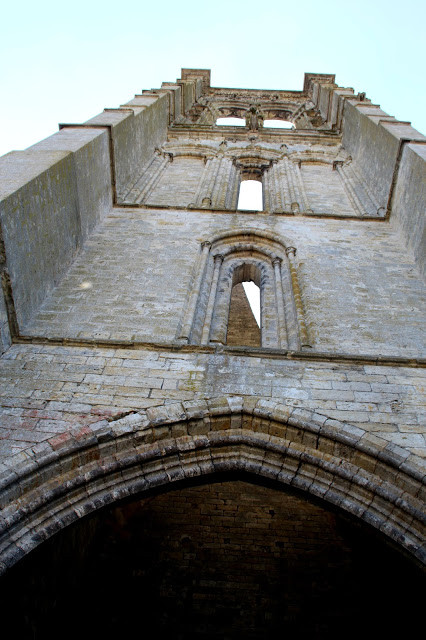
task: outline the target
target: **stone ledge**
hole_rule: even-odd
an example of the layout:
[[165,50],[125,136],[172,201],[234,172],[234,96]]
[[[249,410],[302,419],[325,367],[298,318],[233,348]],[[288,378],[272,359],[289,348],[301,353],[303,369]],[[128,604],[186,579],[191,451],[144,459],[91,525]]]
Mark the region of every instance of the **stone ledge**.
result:
[[81,338],[44,337],[30,336],[22,334],[13,339],[13,344],[34,344],[57,345],[71,347],[82,347],[105,348],[137,350],[142,349],[189,353],[205,353],[210,354],[224,353],[232,355],[241,355],[250,357],[275,358],[284,358],[290,360],[301,360],[360,365],[394,366],[421,368],[426,367],[426,358],[417,358],[398,356],[387,356],[367,354],[356,354],[333,352],[321,352],[312,350],[300,351],[290,351],[281,349],[218,345],[214,346],[185,344],[177,341],[165,343],[153,342],[142,342],[127,340],[117,340]]

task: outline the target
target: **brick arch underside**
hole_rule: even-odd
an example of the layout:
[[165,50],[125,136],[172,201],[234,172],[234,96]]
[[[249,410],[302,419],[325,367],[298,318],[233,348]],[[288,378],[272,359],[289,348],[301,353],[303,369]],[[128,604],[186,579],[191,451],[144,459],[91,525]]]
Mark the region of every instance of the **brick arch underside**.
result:
[[3,484],[0,496],[1,505],[0,574],[49,537],[81,517],[127,497],[163,486],[167,489],[177,481],[228,472],[242,472],[293,487],[351,514],[379,530],[420,563],[426,562],[422,539],[424,522],[421,499],[422,479],[391,453],[360,443],[353,427],[320,415],[312,415],[269,400],[234,396],[190,403],[169,404],[141,414],[135,413],[108,423],[64,434],[59,448],[46,450],[44,454],[28,456],[26,462],[15,468]]

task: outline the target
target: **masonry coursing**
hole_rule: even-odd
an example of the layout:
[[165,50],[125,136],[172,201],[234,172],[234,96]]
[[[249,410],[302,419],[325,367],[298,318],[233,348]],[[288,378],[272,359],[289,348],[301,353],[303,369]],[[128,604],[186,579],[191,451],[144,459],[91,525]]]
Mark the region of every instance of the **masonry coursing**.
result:
[[425,456],[426,445],[424,433],[425,409],[418,404],[418,397],[424,392],[425,378],[423,369],[403,367],[296,362],[278,358],[246,357],[229,354],[189,354],[150,350],[105,349],[84,347],[65,347],[42,345],[14,345],[4,358],[2,370],[2,419],[0,452],[5,456],[22,451],[36,443],[48,440],[59,433],[131,412],[140,412],[152,407],[173,403],[226,395],[251,396],[274,399],[289,407],[300,408],[355,425],[367,434],[380,438],[383,447],[392,442],[418,456]]
[[[67,473],[74,454],[84,470],[84,453],[74,453],[76,445],[90,448],[93,439],[116,438],[117,451],[128,445],[125,434],[144,441],[146,425],[156,425],[153,441],[169,428],[183,450],[198,447],[197,439],[207,437],[205,424],[179,427],[183,414],[222,415],[228,458],[237,468],[259,427],[241,416],[237,421],[244,434],[234,432],[234,404],[246,415],[261,410],[263,418],[276,412],[283,424],[299,424],[297,442],[305,442],[304,455],[324,459],[331,450],[342,469],[358,454],[364,465],[358,480],[357,501],[365,489],[365,505],[354,507],[349,486],[340,479],[340,498],[330,489],[330,500],[368,520],[422,559],[417,524],[425,457],[424,290],[421,237],[424,185],[424,135],[386,115],[362,95],[335,85],[333,76],[306,75],[304,92],[270,92],[210,88],[210,73],[204,70],[183,70],[181,80],[142,94],[116,110],[108,110],[82,125],[73,125],[24,152],[13,152],[0,161],[4,178],[0,205],[3,296],[0,303],[1,334],[4,353],[0,361],[0,478],[7,496],[23,491],[32,506],[20,507],[23,520],[19,525],[4,517],[4,568],[53,532],[52,518],[58,527],[98,504],[93,500],[79,508],[67,494],[64,519],[35,509],[33,536],[28,511],[51,495],[43,483],[78,482]],[[217,238],[235,235],[235,265],[244,266],[263,243],[273,276],[290,252],[292,276],[274,283],[278,310],[280,287],[288,287],[286,302],[304,316],[306,339],[299,349],[232,347],[192,340],[181,333],[189,305],[205,296],[201,258]],[[294,131],[266,130],[251,115],[246,128],[217,128],[213,118],[229,114],[231,108],[244,113],[253,102],[267,115],[275,111],[296,122]],[[250,177],[263,180],[265,208],[263,212],[238,211],[235,204],[240,180]],[[278,448],[293,442],[283,426],[264,429]],[[316,470],[318,482],[303,480],[300,485],[321,496],[327,494],[324,472]],[[50,480],[45,465],[58,458],[66,474]],[[109,503],[119,496],[106,474],[103,500]],[[329,442],[321,453],[315,430],[327,427]],[[26,476],[34,466],[43,470],[28,490]],[[158,452],[164,478],[171,463]],[[357,451],[352,453],[341,444],[346,438]],[[273,252],[281,241],[284,254],[278,258]],[[394,488],[380,490],[391,477]],[[265,453],[265,469],[274,465]],[[176,474],[199,472],[185,467]],[[136,491],[137,480],[124,491]],[[251,242],[243,244],[242,229]]]

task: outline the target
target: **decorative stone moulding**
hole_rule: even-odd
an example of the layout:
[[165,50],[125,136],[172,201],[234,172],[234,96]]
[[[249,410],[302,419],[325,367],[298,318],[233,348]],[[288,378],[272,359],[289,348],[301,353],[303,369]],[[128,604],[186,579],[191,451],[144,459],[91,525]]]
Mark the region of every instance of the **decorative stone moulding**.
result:
[[[238,118],[245,122],[245,128],[250,131],[258,131],[263,129],[265,120],[275,120],[292,122],[296,130],[321,130],[325,127],[329,129],[319,110],[312,102],[302,103],[290,103],[280,106],[276,104],[251,104],[243,101],[239,104],[234,101],[227,103],[221,103],[203,96],[200,101],[193,105],[186,117],[182,117],[176,121],[176,125],[205,126],[215,126],[218,119],[223,118]],[[220,128],[227,125],[221,123]]]
[[[158,149],[145,167],[136,183],[128,190],[122,201],[137,204],[156,204],[154,191],[162,179],[167,181],[168,169],[174,158],[178,163],[180,158],[199,158],[204,163],[193,199],[185,204],[190,208],[236,210],[241,180],[257,180],[263,183],[264,210],[271,213],[302,214],[306,215],[335,213],[324,209],[324,200],[316,201],[317,193],[309,194],[305,182],[305,166],[316,164],[321,173],[317,178],[320,182],[329,181],[331,189],[340,189],[342,198],[346,199],[345,215],[359,217],[383,215],[384,205],[379,204],[347,153],[340,144],[326,146],[322,145],[295,145],[266,143],[254,138],[245,142],[231,142],[221,138],[217,140],[171,140]],[[331,174],[334,170],[337,175],[337,183]],[[173,205],[173,191],[169,203]]]
[[377,438],[371,443],[362,429],[315,413],[294,408],[269,399],[255,397],[224,396],[192,402],[175,403],[138,412],[114,421],[101,420],[87,428],[55,436],[17,462],[10,472],[2,475],[0,483],[0,504],[2,511],[0,530],[0,574],[5,571],[33,549],[72,522],[109,504],[157,488],[168,488],[178,481],[229,472],[238,472],[250,477],[271,480],[282,486],[290,486],[345,512],[378,530],[420,563],[425,561],[423,545],[424,517],[419,496],[422,483],[418,473],[389,448],[390,444]]
[[265,347],[295,350],[311,347],[306,327],[305,315],[299,286],[295,258],[296,250],[289,241],[288,246],[276,240],[272,234],[264,233],[249,229],[238,232],[229,231],[209,241],[203,242],[194,272],[193,283],[189,292],[185,312],[177,338],[181,341],[193,344],[226,344],[229,310],[233,285],[248,280],[254,281],[260,287],[261,313],[261,346]]

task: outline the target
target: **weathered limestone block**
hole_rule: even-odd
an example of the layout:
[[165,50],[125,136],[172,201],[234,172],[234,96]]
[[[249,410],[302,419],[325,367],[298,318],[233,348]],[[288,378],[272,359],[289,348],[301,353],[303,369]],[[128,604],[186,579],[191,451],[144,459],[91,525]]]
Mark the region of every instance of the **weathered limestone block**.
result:
[[75,168],[75,175],[77,187],[77,195],[82,238],[85,240],[110,209],[113,198],[111,179],[111,163],[108,131],[102,129],[81,127],[66,126],[57,133],[29,148],[34,151],[72,151]]

